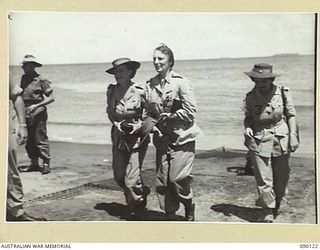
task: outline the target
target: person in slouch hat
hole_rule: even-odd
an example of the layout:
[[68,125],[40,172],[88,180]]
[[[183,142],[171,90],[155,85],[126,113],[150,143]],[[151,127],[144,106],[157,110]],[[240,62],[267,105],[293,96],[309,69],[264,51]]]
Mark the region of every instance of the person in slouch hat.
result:
[[117,84],[110,84],[107,91],[107,110],[108,117],[112,125],[111,135],[112,143],[112,165],[114,174],[114,178],[118,185],[123,188],[126,201],[130,213],[135,216],[140,214],[147,205],[147,197],[150,192],[149,188],[144,184],[141,175],[141,170],[144,158],[150,141],[149,136],[144,134],[141,129],[145,102],[145,86],[141,84],[136,83],[132,80],[140,66],[139,62],[130,60],[129,58],[118,58],[112,62],[112,67],[105,72],[114,75]]
[[[23,90],[22,96],[26,107],[26,120],[28,132],[28,139],[26,145],[26,150],[28,155],[31,160],[31,164],[27,170],[28,171],[41,171],[43,175],[51,172],[50,163],[51,157],[46,123],[48,118],[47,109],[47,105],[51,104],[55,100],[50,81],[40,76],[35,70],[36,67],[40,67],[43,65],[32,55],[26,55],[23,60],[22,65],[22,69],[24,70],[24,74],[21,79],[21,87]],[[43,159],[43,164],[41,168],[39,165],[39,158]]]
[[278,74],[273,73],[273,69],[272,65],[264,63],[255,64],[251,71],[245,72],[255,84],[254,88],[247,94],[244,102],[245,114],[244,124],[245,128],[245,144],[249,150],[250,158],[254,168],[254,172],[259,196],[255,204],[263,208],[262,222],[273,222],[278,215],[281,203],[286,193],[289,179],[289,161],[290,153],[295,151],[299,145],[299,141],[296,120],[296,113],[290,91],[288,87],[277,86],[273,83]]

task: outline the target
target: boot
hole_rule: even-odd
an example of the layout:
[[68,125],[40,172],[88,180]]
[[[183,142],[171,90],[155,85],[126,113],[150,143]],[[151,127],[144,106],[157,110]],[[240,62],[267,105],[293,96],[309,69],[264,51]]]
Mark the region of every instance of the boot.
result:
[[261,222],[266,223],[273,223],[273,218],[274,220],[273,213],[273,209],[269,208],[264,208],[263,211],[263,216],[261,220]]
[[43,175],[48,174],[52,171],[51,170],[50,167],[48,163],[44,163],[43,166],[42,173]]
[[187,201],[185,205],[185,220],[188,221],[194,221],[195,219],[195,204],[191,202],[193,201],[191,199]]
[[279,209],[281,204],[281,200],[276,200],[276,204],[275,208],[272,209],[273,214],[274,218],[274,219],[277,218],[278,214],[279,216]]
[[39,164],[38,158],[32,158],[31,161],[31,163],[26,170],[26,172],[36,172],[41,170]]
[[177,217],[175,211],[169,211],[171,212],[167,211],[165,213],[165,220],[168,221],[176,221],[177,219]]

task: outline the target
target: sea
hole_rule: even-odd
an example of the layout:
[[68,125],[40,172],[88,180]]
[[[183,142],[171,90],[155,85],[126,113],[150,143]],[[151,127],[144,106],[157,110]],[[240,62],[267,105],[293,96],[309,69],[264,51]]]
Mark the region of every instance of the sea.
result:
[[[196,145],[197,149],[209,150],[222,147],[236,149],[244,149],[243,122],[244,117],[243,102],[247,92],[254,88],[254,83],[243,72],[252,70],[254,64],[263,62],[272,64],[275,72],[282,75],[276,79],[275,84],[290,87],[297,113],[297,120],[299,124],[301,143],[299,153],[314,153],[315,149],[315,59],[314,55],[283,54],[270,57],[240,58],[228,58],[197,60],[179,60],[175,62],[174,70],[188,78],[193,85],[195,95],[197,102],[197,112],[196,121],[203,132],[203,136],[198,139]],[[110,134],[111,126],[106,114],[106,92],[108,85],[116,83],[113,77],[104,71],[111,67],[111,62],[104,63],[78,64],[45,65],[37,70],[43,77],[51,81],[54,90],[55,102],[48,106],[48,121],[47,125],[49,140],[54,141],[95,144],[111,144]],[[141,62],[141,66],[133,80],[137,82],[144,83],[156,74],[152,61],[148,62]],[[10,66],[13,81],[19,83],[23,72],[20,66]]]

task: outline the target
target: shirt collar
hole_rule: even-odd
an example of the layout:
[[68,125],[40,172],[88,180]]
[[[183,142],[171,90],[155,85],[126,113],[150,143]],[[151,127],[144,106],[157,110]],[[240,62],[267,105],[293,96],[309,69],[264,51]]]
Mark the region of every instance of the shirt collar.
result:
[[169,72],[164,80],[167,82],[165,83],[170,83],[173,75],[174,73],[174,71],[173,70],[169,70],[171,71]]
[[260,99],[261,100],[267,100],[271,99],[271,97],[275,94],[277,94],[278,90],[277,86],[273,84],[272,85],[272,89],[270,91],[267,96],[265,96],[259,92],[258,88],[256,88],[256,98]]
[[24,74],[25,77],[29,79],[32,79],[37,77],[40,75],[35,71],[33,72],[32,72],[29,74]]

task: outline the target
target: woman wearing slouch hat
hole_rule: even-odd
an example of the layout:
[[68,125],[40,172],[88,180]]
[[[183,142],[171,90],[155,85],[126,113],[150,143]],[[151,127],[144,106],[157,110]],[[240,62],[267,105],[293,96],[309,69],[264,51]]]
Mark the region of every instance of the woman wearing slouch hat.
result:
[[290,153],[295,151],[298,148],[299,142],[296,120],[296,114],[289,88],[272,84],[279,75],[272,72],[272,65],[264,63],[255,64],[251,72],[245,72],[255,84],[254,88],[246,94],[245,103],[245,118],[244,122],[245,130],[245,144],[248,148],[252,164],[253,164],[258,193],[259,196],[255,205],[262,207],[263,211],[261,222],[271,223],[278,215],[281,202],[286,193],[289,176],[289,161]]
[[[141,132],[142,121],[142,117],[144,109],[145,95],[145,86],[133,82],[132,80],[140,66],[139,62],[133,61],[128,58],[120,58],[113,61],[110,69],[106,70],[107,73],[114,75],[117,84],[110,84],[107,91],[107,112],[109,119],[112,124],[111,136],[112,142],[112,156],[113,154],[112,165],[114,174],[114,178],[118,185],[123,188],[126,201],[129,211],[133,215],[137,215],[147,206],[147,196],[150,191],[143,183],[140,172],[150,139]],[[142,138],[145,139],[140,143]]]

